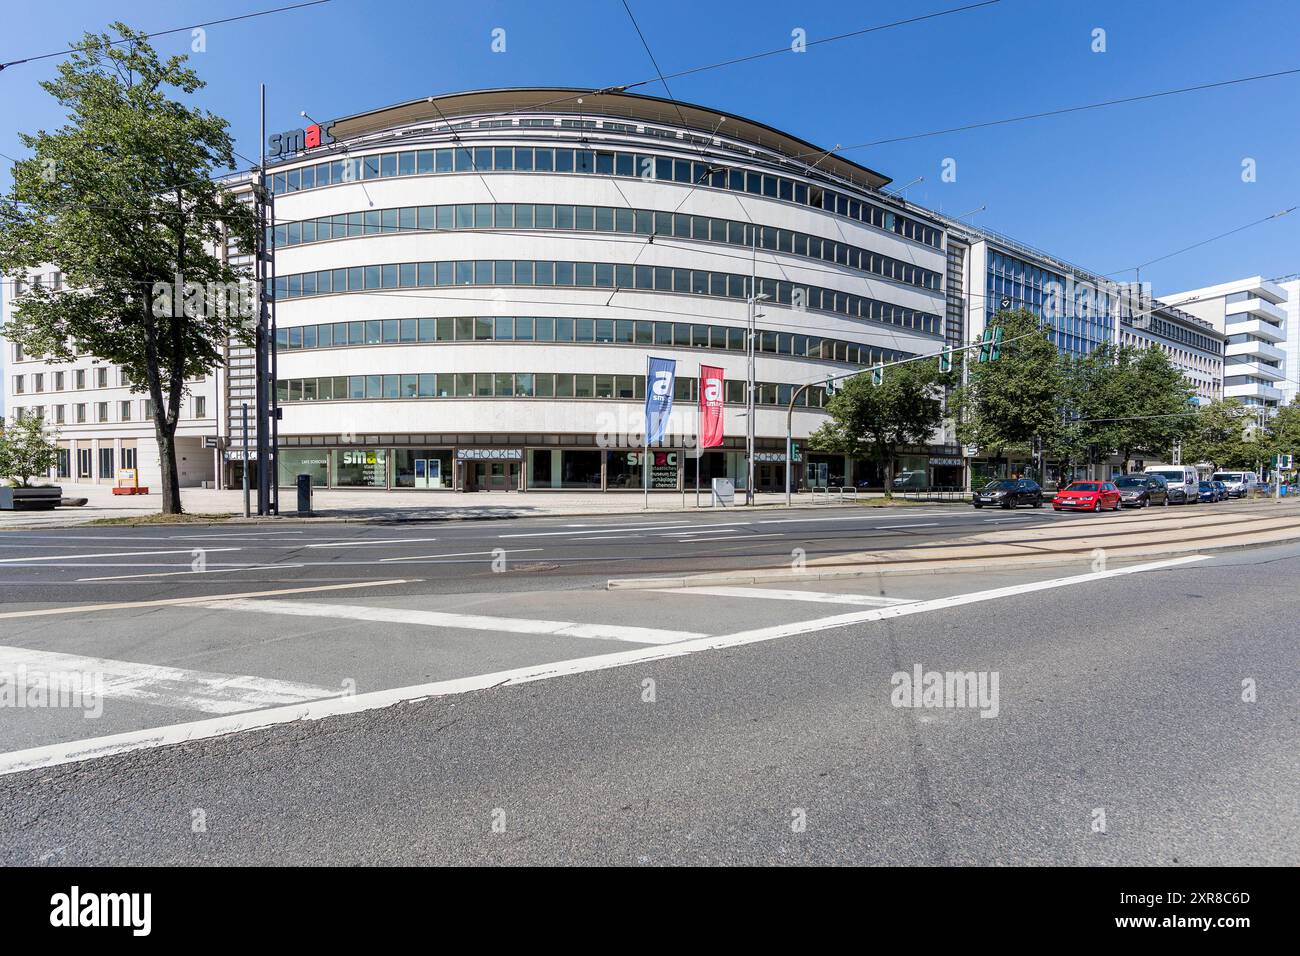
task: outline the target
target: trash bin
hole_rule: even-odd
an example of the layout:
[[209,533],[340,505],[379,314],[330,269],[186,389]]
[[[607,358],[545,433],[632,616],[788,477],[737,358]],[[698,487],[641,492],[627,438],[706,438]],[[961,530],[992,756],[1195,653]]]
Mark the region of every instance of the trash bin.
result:
[[308,474],[298,474],[297,479],[297,515],[301,517],[310,517],[312,513],[312,476]]

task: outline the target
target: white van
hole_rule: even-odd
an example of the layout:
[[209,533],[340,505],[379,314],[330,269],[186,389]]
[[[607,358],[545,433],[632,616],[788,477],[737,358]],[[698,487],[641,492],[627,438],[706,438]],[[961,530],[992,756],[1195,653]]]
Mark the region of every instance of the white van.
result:
[[1168,465],[1166,466],[1153,466],[1146,468],[1144,473],[1159,476],[1167,480],[1169,499],[1174,504],[1198,503],[1200,499],[1199,484],[1200,480],[1195,467]]
[[1244,498],[1253,494],[1260,484],[1258,476],[1255,472],[1241,471],[1222,471],[1214,473],[1211,480],[1222,481],[1227,488],[1230,497]]

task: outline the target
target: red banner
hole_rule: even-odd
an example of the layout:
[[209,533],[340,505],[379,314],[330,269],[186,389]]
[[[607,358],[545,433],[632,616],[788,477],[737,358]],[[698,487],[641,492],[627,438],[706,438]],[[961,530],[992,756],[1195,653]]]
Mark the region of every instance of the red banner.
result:
[[722,368],[700,365],[700,423],[699,448],[704,449],[723,445],[723,425],[724,373]]

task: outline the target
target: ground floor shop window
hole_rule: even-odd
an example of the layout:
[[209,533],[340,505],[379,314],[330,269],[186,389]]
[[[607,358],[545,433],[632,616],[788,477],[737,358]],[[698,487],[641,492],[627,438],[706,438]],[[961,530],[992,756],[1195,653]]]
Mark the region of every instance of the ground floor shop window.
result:
[[449,489],[453,487],[454,475],[452,450],[448,449],[396,449],[393,453],[393,483],[395,488],[434,489]]
[[334,452],[332,482],[334,487],[386,487],[387,449],[342,449]]
[[846,484],[846,458],[842,455],[808,454],[807,459],[808,463],[806,471],[808,484],[814,487],[825,487],[829,486],[842,487]]
[[598,490],[601,486],[601,450],[563,450],[560,459],[560,488]]
[[627,489],[641,489],[643,481],[641,463],[642,455],[641,451],[620,450],[606,452],[606,486],[608,490]]
[[298,474],[310,474],[312,487],[323,487],[327,486],[328,464],[328,451],[324,449],[301,450],[281,449],[279,454],[278,481],[281,486],[295,486]]
[[114,449],[110,447],[99,449],[99,477],[102,479],[110,479],[114,477]]

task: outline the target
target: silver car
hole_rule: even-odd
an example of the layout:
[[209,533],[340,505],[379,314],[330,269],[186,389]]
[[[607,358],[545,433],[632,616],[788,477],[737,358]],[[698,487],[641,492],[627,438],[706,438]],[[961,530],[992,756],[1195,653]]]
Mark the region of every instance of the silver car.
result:
[[1229,496],[1240,498],[1248,497],[1258,488],[1260,483],[1255,473],[1246,471],[1220,471],[1212,475],[1212,481],[1221,481],[1227,488]]

